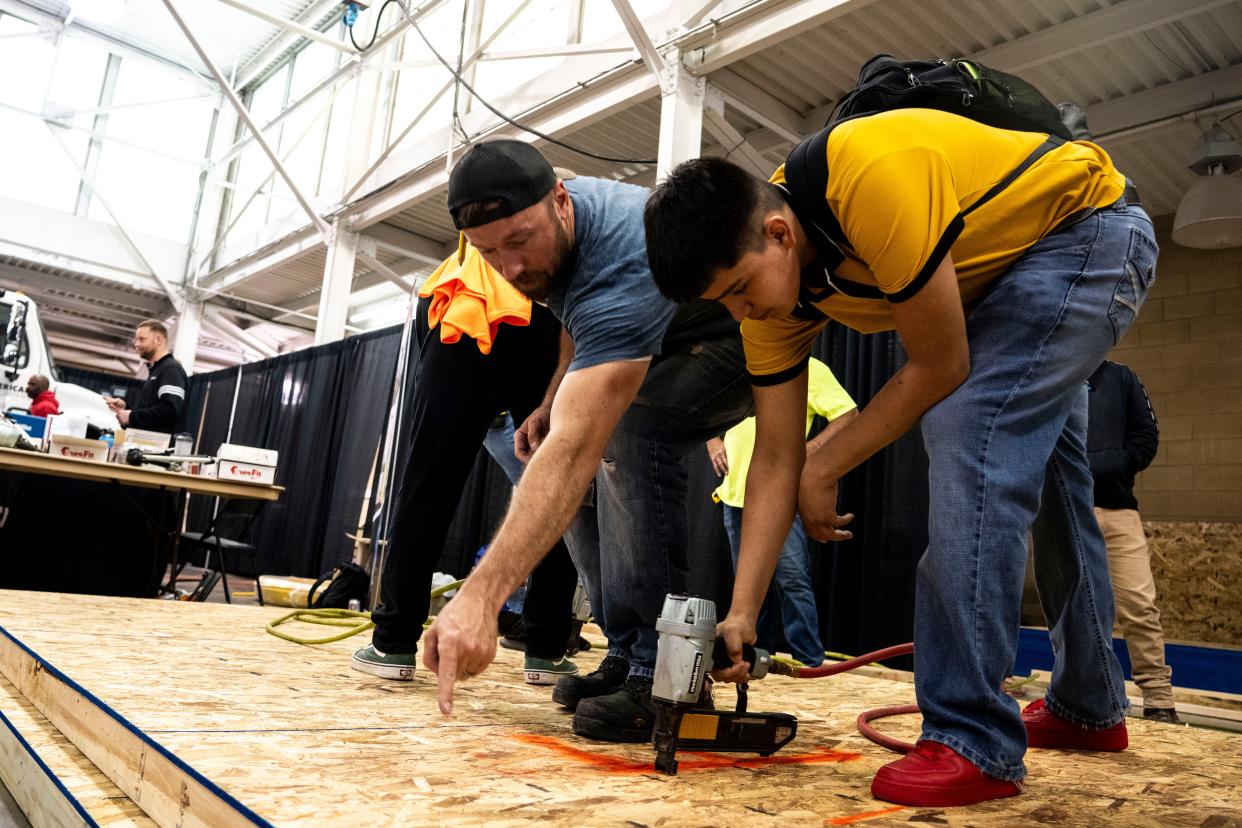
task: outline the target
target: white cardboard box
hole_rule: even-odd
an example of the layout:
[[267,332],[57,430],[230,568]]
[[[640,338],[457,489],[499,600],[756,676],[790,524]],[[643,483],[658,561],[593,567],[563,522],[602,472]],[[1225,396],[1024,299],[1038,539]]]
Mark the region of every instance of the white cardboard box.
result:
[[217,456],[220,462],[229,461],[256,466],[274,467],[278,466],[278,452],[274,450],[225,443],[220,446],[217,452]]
[[49,455],[59,457],[66,457],[94,462],[103,463],[107,461],[110,447],[107,442],[100,440],[91,440],[60,434],[53,434],[50,439]]
[[125,441],[135,447],[140,448],[144,451],[156,453],[162,452],[168,449],[172,438],[170,434],[140,429],[130,428],[125,433]]
[[275,466],[269,466],[246,463],[220,458],[215,465],[217,479],[268,485],[273,485],[276,471]]

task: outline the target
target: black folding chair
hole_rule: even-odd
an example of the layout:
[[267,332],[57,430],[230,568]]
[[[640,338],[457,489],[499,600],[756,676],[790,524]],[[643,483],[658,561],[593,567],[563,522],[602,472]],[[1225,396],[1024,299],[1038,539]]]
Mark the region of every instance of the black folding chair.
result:
[[[221,498],[220,508],[205,532],[181,532],[181,542],[186,549],[199,548],[205,550],[204,571],[204,583],[208,579],[211,569],[213,549],[216,554],[226,602],[232,603],[227,577],[227,553],[249,555],[256,573],[256,593],[259,603],[263,604],[261,591],[257,584],[257,551],[249,541],[250,528],[267,501],[251,499]],[[214,586],[213,582],[201,595],[195,594],[195,600],[205,600]]]

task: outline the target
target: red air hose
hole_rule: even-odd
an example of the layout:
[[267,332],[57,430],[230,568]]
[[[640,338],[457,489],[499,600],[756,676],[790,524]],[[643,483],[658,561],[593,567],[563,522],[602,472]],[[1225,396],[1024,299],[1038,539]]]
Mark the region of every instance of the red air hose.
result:
[[[773,662],[772,672],[799,678],[818,678],[840,674],[865,665],[913,653],[915,647],[911,642],[868,653],[845,661],[814,667],[791,667],[779,662]],[[913,714],[919,712],[917,705],[897,705],[868,710],[858,716],[857,728],[866,738],[883,747],[901,753],[907,753],[913,749],[913,745],[883,734],[870,725],[870,721],[890,716]]]

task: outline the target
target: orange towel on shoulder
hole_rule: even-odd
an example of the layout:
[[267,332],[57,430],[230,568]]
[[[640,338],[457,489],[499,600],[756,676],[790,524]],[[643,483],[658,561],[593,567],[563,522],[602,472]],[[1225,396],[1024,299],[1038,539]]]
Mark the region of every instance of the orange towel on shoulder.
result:
[[481,255],[461,237],[457,252],[440,265],[419,290],[420,297],[431,297],[428,315],[429,327],[440,326],[440,339],[447,344],[457,343],[463,335],[475,340],[481,353],[486,354],[490,352],[500,324],[523,326],[529,325],[531,316],[531,302],[484,261]]

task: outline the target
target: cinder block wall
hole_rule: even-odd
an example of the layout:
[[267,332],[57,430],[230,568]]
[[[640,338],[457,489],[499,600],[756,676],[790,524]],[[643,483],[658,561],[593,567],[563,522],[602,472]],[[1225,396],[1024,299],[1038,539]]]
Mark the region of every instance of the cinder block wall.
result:
[[1160,424],[1160,448],[1154,463],[1137,479],[1136,492],[1145,521],[1242,521],[1242,247],[1212,252],[1181,247],[1170,239],[1171,215],[1155,221],[1161,248],[1156,283],[1137,320],[1109,358],[1132,366],[1147,388]]

